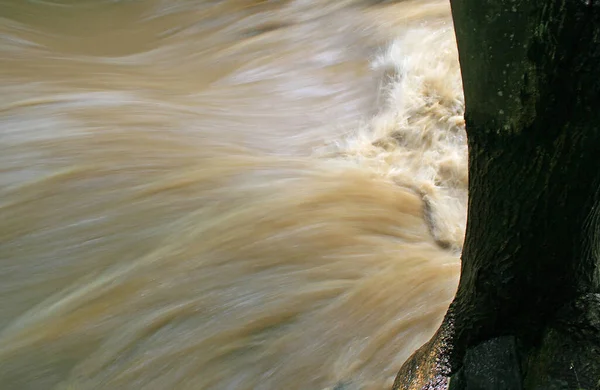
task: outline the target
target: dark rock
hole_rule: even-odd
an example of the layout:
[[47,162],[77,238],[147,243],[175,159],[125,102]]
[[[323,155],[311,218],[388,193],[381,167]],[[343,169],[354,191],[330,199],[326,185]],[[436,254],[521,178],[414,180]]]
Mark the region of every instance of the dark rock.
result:
[[515,338],[511,336],[506,336],[487,341],[467,351],[465,355],[464,365],[461,371],[460,379],[458,384],[453,383],[450,389],[481,390],[522,390],[520,369]]

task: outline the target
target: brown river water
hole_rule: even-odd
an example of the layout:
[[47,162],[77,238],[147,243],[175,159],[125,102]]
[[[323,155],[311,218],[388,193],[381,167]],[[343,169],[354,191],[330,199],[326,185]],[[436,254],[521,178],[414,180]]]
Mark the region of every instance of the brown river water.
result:
[[457,287],[467,208],[467,157],[461,84],[449,6],[446,1],[268,0],[0,0],[0,390],[171,390],[389,389],[398,368],[437,328]]

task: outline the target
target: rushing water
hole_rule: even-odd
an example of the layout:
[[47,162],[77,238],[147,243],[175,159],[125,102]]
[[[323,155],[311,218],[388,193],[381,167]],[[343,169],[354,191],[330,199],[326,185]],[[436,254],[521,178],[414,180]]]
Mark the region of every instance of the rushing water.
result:
[[387,389],[404,360],[435,332],[456,289],[466,216],[467,172],[461,84],[449,7],[446,1],[272,0],[44,0],[0,0],[0,386],[1,390],[330,389]]

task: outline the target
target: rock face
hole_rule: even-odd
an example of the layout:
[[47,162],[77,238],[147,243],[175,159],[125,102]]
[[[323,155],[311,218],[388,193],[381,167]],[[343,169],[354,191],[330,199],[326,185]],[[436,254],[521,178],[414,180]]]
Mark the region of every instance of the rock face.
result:
[[557,315],[557,319],[545,332],[541,347],[529,355],[526,363],[528,370],[525,382],[527,388],[536,390],[549,389],[600,389],[600,294],[587,294],[566,305]]
[[492,339],[482,343],[466,352],[463,367],[456,375],[451,378],[450,389],[487,389],[496,390],[511,389],[518,390],[522,389],[520,378],[519,362],[517,354],[516,341],[513,336],[506,336],[498,338]]
[[469,212],[459,290],[437,335],[407,361],[397,377],[394,389],[595,389],[600,378],[599,274],[600,236],[600,111],[598,107],[600,91],[600,3],[594,1],[490,0],[453,0],[452,6],[465,92],[466,120],[469,148]]

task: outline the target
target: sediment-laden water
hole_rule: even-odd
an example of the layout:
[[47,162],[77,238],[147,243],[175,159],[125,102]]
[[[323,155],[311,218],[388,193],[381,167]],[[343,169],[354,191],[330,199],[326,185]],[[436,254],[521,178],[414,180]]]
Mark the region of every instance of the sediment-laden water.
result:
[[461,83],[449,7],[446,1],[387,2],[338,0],[253,1],[249,0],[0,1],[0,388],[4,390],[327,389],[389,389],[402,362],[435,332],[457,287],[467,207],[467,167]]

